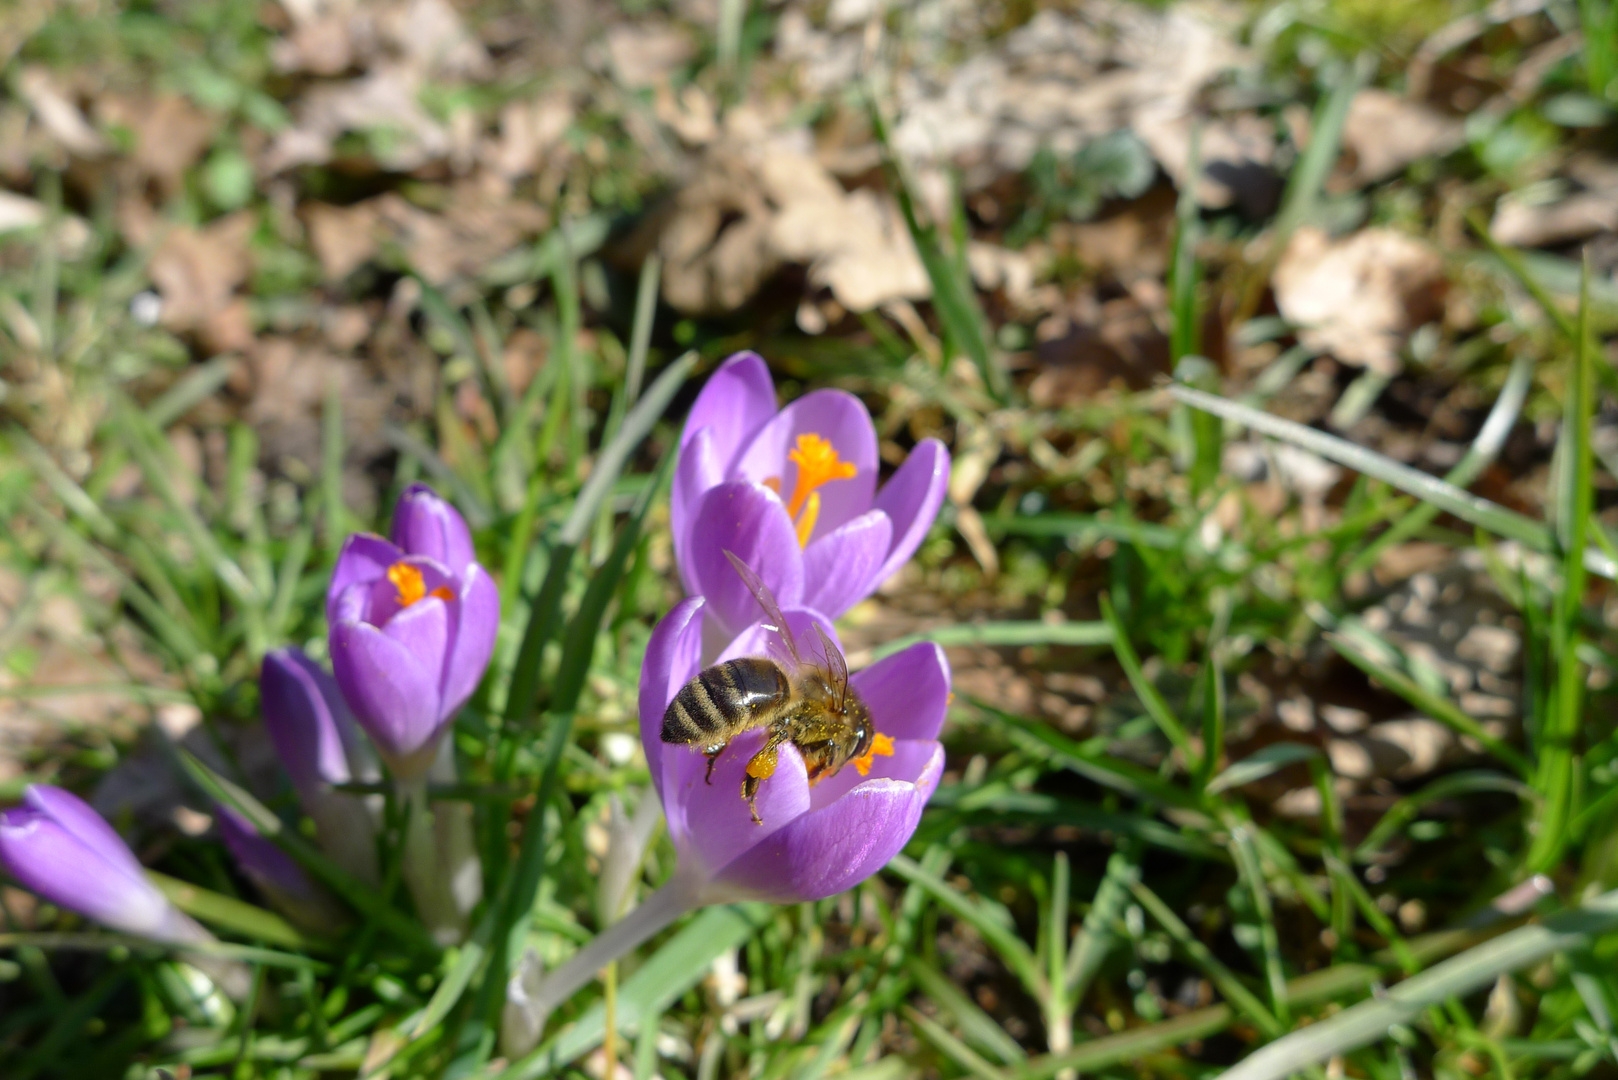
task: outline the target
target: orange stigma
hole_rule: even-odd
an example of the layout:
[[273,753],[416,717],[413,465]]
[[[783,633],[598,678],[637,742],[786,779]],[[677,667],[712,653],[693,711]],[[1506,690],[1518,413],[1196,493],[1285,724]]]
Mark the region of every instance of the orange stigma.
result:
[[[841,459],[831,442],[812,432],[798,435],[795,447],[788,452],[788,459],[798,466],[793,492],[787,502],[787,512],[793,520],[800,547],[806,547],[817,520],[821,503],[818,489],[830,481],[853,478],[858,470],[853,463]],[[764,483],[779,494],[781,489],[781,480],[773,476]]]
[[401,607],[408,607],[428,596],[450,601],[455,599],[454,593],[445,586],[439,586],[428,592],[421,570],[407,563],[399,562],[390,566],[385,574],[397,592],[397,600]]
[[853,764],[862,776],[868,776],[875,756],[894,756],[894,744],[892,738],[884,734],[878,733],[873,736],[872,744],[866,754],[853,760]]

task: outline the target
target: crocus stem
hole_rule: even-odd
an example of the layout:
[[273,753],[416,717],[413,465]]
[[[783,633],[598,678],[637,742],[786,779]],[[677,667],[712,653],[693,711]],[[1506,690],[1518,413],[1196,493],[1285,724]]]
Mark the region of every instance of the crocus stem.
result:
[[559,968],[545,977],[531,1001],[530,1010],[541,1028],[547,1014],[595,978],[598,973],[669,925],[681,915],[698,905],[696,893],[689,882],[677,876],[651,895],[622,919],[606,929]]
[[406,814],[403,871],[419,916],[437,941],[443,944],[453,944],[465,937],[466,921],[456,902],[451,880],[439,863],[439,852],[433,814],[428,798],[425,777],[399,780],[397,787],[398,799]]

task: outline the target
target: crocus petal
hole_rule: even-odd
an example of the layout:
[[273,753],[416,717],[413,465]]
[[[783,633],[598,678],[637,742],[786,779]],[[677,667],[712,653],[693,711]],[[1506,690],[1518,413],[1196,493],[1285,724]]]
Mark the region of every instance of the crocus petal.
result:
[[663,715],[680,688],[697,674],[701,649],[704,600],[702,596],[692,596],[680,601],[655,627],[647,643],[639,686],[639,711],[641,740],[652,778],[660,796],[663,792],[664,774],[662,761],[665,748],[660,737]]
[[756,353],[744,350],[726,359],[709,379],[690,410],[682,436],[682,449],[688,439],[704,427],[712,431],[712,450],[722,469],[728,470],[738,453],[776,412],[776,398],[772,380],[766,364]]
[[936,439],[929,438],[921,441],[895,473],[876,495],[872,506],[888,515],[893,524],[893,543],[886,559],[873,577],[873,587],[881,584],[908,561],[922,542],[937,516],[946,492],[950,469],[949,451]]
[[803,552],[805,585],[804,606],[816,609],[834,619],[870,594],[879,579],[875,576],[886,558],[891,545],[892,525],[886,515],[879,511],[871,511],[849,521],[832,532],[812,542]]
[[24,804],[0,816],[0,864],[9,876],[47,900],[80,913],[114,929],[163,940],[181,940],[190,937],[183,918],[144,876],[138,861],[108,824],[76,796],[48,785],[33,785],[26,791]]
[[385,576],[388,567],[403,558],[404,552],[381,536],[368,533],[351,534],[345,541],[334,568],[327,592],[327,623],[334,623],[343,617],[336,610],[337,599],[352,586],[359,583],[368,583]]
[[943,724],[950,696],[951,670],[942,648],[935,643],[921,642],[876,662],[853,675],[849,681],[869,708],[877,731],[896,739],[935,739]]
[[876,433],[869,414],[859,399],[845,391],[825,389],[811,392],[789,404],[761,428],[727,475],[757,482],[779,477],[781,495],[790,499],[798,469],[787,458],[799,435],[814,434],[829,441],[841,459],[854,465],[857,473],[851,478],[831,481],[819,488],[820,511],[810,540],[818,539],[871,508],[878,466]]
[[351,775],[334,705],[341,706],[335,681],[300,650],[288,648],[271,651],[264,657],[260,681],[261,709],[265,727],[295,787],[307,799],[328,785],[347,782]]
[[713,888],[736,896],[784,902],[820,899],[844,891],[882,868],[907,843],[920,819],[922,810],[941,776],[944,758],[941,745],[935,748],[916,783],[887,779],[868,779],[831,804],[802,815],[737,857],[714,876]]
[[[439,681],[441,658],[429,665],[421,662],[404,643],[368,624],[346,620],[333,626],[330,638],[334,675],[351,710],[377,746],[380,753],[394,766],[421,751],[437,732],[439,712]],[[430,601],[439,608],[438,618],[443,619],[442,601]]]
[[[798,750],[789,743],[780,745],[776,770],[760,786],[755,806],[763,824],[755,823],[740,790],[747,765],[765,739],[765,731],[756,728],[734,738],[716,762],[711,785],[705,781],[706,759],[695,749],[682,750],[689,760],[680,770],[669,770],[668,779],[680,778],[669,788],[665,803],[674,802],[681,804],[689,827],[680,834],[670,830],[683,859],[692,859],[699,868],[718,869],[810,809],[810,798],[806,770]],[[666,752],[671,758],[683,749],[671,747]]]
[[440,710],[446,717],[460,708],[476,689],[488,665],[495,643],[500,621],[500,604],[498,590],[480,564],[471,563],[460,584],[458,602],[448,605],[455,617],[453,640],[445,665]]
[[418,483],[410,486],[401,496],[395,508],[392,532],[392,542],[406,554],[429,556],[458,576],[476,557],[469,528],[458,511],[426,485]]
[[877,779],[888,779],[914,783],[920,780],[929,766],[938,744],[936,740],[896,739],[893,743],[891,755],[877,755],[872,758],[868,774],[863,776],[853,764],[847,764],[834,775],[824,778],[811,788],[811,809],[819,809],[837,800],[859,785]]
[[727,482],[712,489],[702,500],[698,517],[691,527],[692,540],[690,562],[693,591],[708,598],[711,617],[718,622],[708,633],[732,634],[762,617],[761,607],[723,553],[732,552],[755,571],[782,607],[799,605],[803,589],[803,558],[791,523],[777,495],[763,485],[745,482]]
[[677,566],[683,585],[688,593],[693,591],[693,576],[689,568],[691,547],[689,532],[702,497],[724,479],[723,466],[714,448],[713,428],[705,427],[689,435],[681,445],[672,485],[670,499],[671,528]]
[[121,837],[104,818],[82,799],[63,789],[47,784],[32,784],[25,791],[24,804],[48,818],[91,850],[108,865],[130,876],[144,880],[144,869]]

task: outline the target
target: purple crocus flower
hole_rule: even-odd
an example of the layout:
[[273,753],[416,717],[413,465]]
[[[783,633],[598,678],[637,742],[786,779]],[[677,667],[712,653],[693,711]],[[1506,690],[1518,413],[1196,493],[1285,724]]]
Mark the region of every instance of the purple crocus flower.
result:
[[[681,687],[697,674],[709,605],[704,597],[690,597],[678,604],[653,630],[643,663],[639,702],[643,746],[680,860],[679,875],[702,903],[754,898],[786,903],[817,899],[844,891],[882,868],[909,840],[942,773],[945,753],[937,739],[950,697],[950,669],[940,647],[919,642],[852,675],[850,684],[868,706],[878,734],[873,753],[811,787],[801,755],[790,743],[782,745],[776,769],[758,791],[757,808],[763,824],[755,823],[739,790],[743,771],[766,734],[759,728],[731,740],[706,784],[704,756],[689,747],[664,744],[659,737],[665,710]],[[718,660],[768,654],[768,630],[755,622],[722,651]],[[813,621],[836,643],[835,631],[822,614],[799,607],[782,610],[799,641],[813,640]]]
[[347,921],[342,909],[331,895],[314,881],[294,860],[273,843],[262,836],[248,819],[230,807],[216,803],[216,821],[221,837],[242,871],[274,906],[300,925],[313,930],[327,932],[335,930]]
[[206,931],[176,908],[145,875],[139,861],[110,825],[79,797],[54,786],[35,784],[26,788],[23,804],[0,815],[0,865],[12,878],[50,902],[78,912],[110,928],[157,941],[182,944],[210,940]]
[[313,819],[322,848],[363,879],[374,883],[378,878],[375,817],[362,797],[336,791],[335,787],[356,778],[367,779],[375,776],[374,757],[364,744],[334,679],[299,649],[288,648],[271,651],[264,657],[260,680],[261,711],[265,726],[306,812]]
[[[375,534],[353,534],[340,553],[327,596],[330,648],[336,680],[352,712],[398,778],[419,778],[432,762],[440,735],[481,679],[493,650],[499,622],[499,595],[487,572],[471,558],[470,540],[458,515],[424,488],[415,487],[400,502],[395,538],[424,547],[429,553],[412,552]],[[458,566],[439,559],[468,560]]]
[[778,410],[769,370],[755,353],[734,354],[714,373],[692,407],[683,432],[670,499],[676,561],[687,593],[708,598],[709,653],[756,620],[757,605],[722,554],[731,550],[756,571],[784,608],[802,606],[835,618],[876,589],[913,555],[942,505],[949,472],[949,453],[937,439],[924,439],[884,486],[877,488],[877,436],[867,409],[855,396],[832,388],[813,391]]
[[395,507],[391,537],[393,543],[406,554],[428,556],[458,575],[477,560],[469,528],[463,517],[446,501],[425,484],[414,483],[405,490]]

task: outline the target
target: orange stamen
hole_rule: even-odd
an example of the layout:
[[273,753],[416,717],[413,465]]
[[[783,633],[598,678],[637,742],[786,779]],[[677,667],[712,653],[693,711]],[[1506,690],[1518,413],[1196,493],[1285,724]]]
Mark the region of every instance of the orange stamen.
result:
[[857,469],[853,463],[842,461],[831,443],[817,434],[808,433],[797,436],[795,448],[788,452],[788,459],[799,466],[792,496],[788,504],[789,515],[796,519],[805,502],[816,489],[833,480],[848,479],[856,475]]
[[[792,494],[786,505],[789,516],[795,523],[795,531],[801,547],[806,547],[817,520],[821,504],[818,488],[831,481],[853,478],[858,468],[851,462],[842,460],[831,443],[817,434],[805,433],[797,437],[795,447],[788,452],[788,459],[798,466]],[[777,494],[781,494],[782,482],[780,477],[769,477],[762,482]]]
[[423,576],[419,568],[400,561],[390,566],[385,574],[397,592],[397,601],[401,607],[407,607],[429,596],[441,599],[447,602],[456,599],[455,594],[446,586],[438,586],[429,592],[426,588]]
[[866,754],[852,761],[861,776],[868,776],[875,756],[894,756],[894,744],[892,738],[884,734],[876,733],[873,738],[872,744]]
[[801,548],[806,547],[818,517],[821,502],[819,492],[814,492],[809,495],[803,512],[798,516],[795,527],[796,535]]

